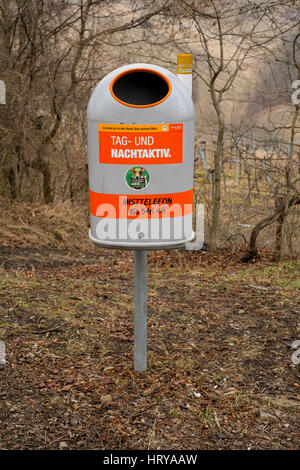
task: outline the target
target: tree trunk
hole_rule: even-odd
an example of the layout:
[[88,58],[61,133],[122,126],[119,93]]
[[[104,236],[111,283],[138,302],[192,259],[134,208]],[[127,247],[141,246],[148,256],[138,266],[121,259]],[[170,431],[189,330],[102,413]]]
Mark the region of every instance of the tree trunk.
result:
[[15,172],[13,167],[10,167],[9,171],[8,172],[8,176],[7,176],[10,188],[10,196],[12,199],[16,199],[17,197],[17,185]]
[[[278,205],[273,213],[263,219],[255,225],[251,233],[250,238],[248,250],[241,260],[243,262],[247,262],[251,260],[257,253],[257,239],[259,234],[261,230],[270,225],[275,221],[281,217],[284,217],[284,204]],[[291,197],[288,203],[288,208],[300,204],[300,199],[299,195],[294,195],[296,196]]]
[[51,173],[49,165],[49,163],[42,158],[35,157],[37,158],[30,164],[31,168],[33,168],[37,170],[42,173],[43,177],[43,193],[44,201],[47,205],[48,204],[52,203],[54,198],[51,177]]
[[211,229],[210,230],[210,250],[215,251],[217,247],[217,233],[219,225],[220,212],[221,198],[221,161],[223,141],[224,131],[224,124],[223,120],[219,121],[219,126],[216,150],[214,156],[214,183],[215,181],[214,190],[213,209]]
[[[290,146],[287,165],[285,171],[286,169],[286,193],[284,198],[283,211],[282,218],[283,218],[281,226],[281,232],[280,237],[283,238],[283,233],[286,221],[286,219],[289,207],[290,196],[292,188],[292,167],[294,151],[295,144],[296,126],[300,110],[300,106],[295,104],[295,109],[291,127]],[[284,256],[283,255],[283,244],[281,243],[280,257]]]
[[[275,246],[274,248],[276,257],[280,257],[282,244],[282,229],[284,221],[284,217],[281,213],[277,220],[275,235]],[[282,207],[284,202],[284,198],[282,196],[278,196],[275,201],[275,209],[280,210],[280,207]]]

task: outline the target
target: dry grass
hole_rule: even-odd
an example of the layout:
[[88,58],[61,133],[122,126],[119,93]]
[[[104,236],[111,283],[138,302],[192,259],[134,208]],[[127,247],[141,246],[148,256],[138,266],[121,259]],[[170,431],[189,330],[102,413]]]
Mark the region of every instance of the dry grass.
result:
[[88,205],[84,206],[74,205],[69,201],[59,203],[51,206],[43,204],[35,204],[10,200],[6,198],[0,198],[0,243],[2,247],[28,247],[32,248],[51,247],[69,251],[79,250],[93,252],[94,248],[90,242],[88,236]]

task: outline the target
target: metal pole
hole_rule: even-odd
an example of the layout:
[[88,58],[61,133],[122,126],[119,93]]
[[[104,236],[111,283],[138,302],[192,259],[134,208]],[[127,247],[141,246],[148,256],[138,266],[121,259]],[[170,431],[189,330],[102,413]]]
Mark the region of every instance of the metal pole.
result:
[[135,250],[134,253],[134,370],[138,372],[144,372],[147,368],[147,250]]
[[0,81],[0,104],[6,105],[6,89],[5,82],[1,80]]

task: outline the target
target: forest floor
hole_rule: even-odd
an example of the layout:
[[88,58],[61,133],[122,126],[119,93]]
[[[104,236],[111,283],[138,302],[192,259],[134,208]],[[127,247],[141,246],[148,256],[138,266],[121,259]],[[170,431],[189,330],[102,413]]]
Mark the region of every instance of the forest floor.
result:
[[0,370],[0,449],[286,449],[298,449],[300,444],[300,370],[292,361],[293,341],[300,338],[300,260],[273,261],[271,256],[264,252],[250,264],[240,264],[241,254],[221,250],[215,255],[205,252],[165,251],[148,253],[148,372],[135,374],[133,366],[133,256],[131,252],[98,249],[71,251],[59,246],[21,246],[3,241],[0,250],[0,339],[5,341],[7,352],[7,366]]

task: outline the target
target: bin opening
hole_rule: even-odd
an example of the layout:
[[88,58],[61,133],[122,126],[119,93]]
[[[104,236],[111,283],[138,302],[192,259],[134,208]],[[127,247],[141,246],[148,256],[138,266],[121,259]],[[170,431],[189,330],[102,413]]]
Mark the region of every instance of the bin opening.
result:
[[168,97],[171,91],[171,85],[168,79],[161,74],[155,71],[141,69],[141,70],[136,69],[134,70],[129,70],[116,77],[111,84],[111,92],[114,98],[123,104],[134,107],[144,107],[157,105]]

